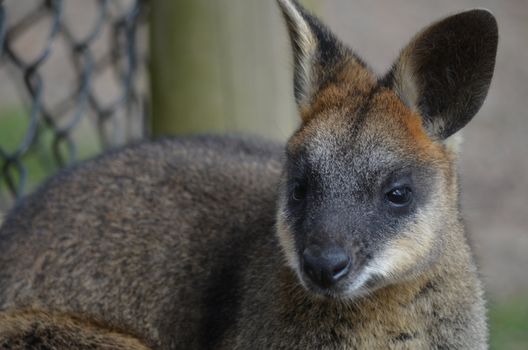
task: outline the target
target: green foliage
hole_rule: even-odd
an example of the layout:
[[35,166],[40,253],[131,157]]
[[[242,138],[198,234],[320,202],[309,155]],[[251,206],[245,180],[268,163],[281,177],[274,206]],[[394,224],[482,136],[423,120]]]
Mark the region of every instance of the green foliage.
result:
[[[22,162],[27,172],[26,194],[40,184],[48,177],[56,172],[59,168],[53,156],[52,148],[53,140],[53,132],[41,125],[36,142],[33,142],[28,152],[23,155]],[[29,120],[28,113],[19,107],[13,107],[0,109],[0,147],[9,154],[15,152],[22,143],[24,139],[29,126]],[[77,147],[77,155],[79,160],[90,158],[101,151],[101,149],[93,133],[90,133],[90,129],[84,126],[76,129],[73,136]],[[5,183],[2,172],[0,172],[0,210],[9,206],[11,201],[9,192]],[[13,178],[18,179],[18,175],[15,171]]]
[[[0,111],[0,145],[4,151],[10,154],[16,151],[23,141],[29,125],[29,119],[25,111],[19,108],[8,108]],[[27,183],[30,187],[43,181],[45,178],[56,170],[49,148],[43,147],[32,147],[30,152],[24,155],[22,160],[27,172]],[[4,203],[8,202],[10,195],[8,194],[7,187],[3,178],[0,184],[0,201]],[[39,140],[39,144],[50,144],[52,135],[48,132],[42,134]],[[13,177],[18,178],[15,172]]]
[[491,332],[491,350],[523,350],[528,349],[528,295],[513,299],[506,302],[496,303],[491,303],[489,315]]

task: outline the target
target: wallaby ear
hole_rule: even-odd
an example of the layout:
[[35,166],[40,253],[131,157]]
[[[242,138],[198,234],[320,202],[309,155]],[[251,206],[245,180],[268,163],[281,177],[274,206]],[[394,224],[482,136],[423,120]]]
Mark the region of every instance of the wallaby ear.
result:
[[402,52],[387,79],[392,85],[402,100],[423,115],[424,125],[431,136],[443,140],[455,133],[467,124],[482,106],[488,91],[494,71],[498,40],[498,32],[497,23],[493,15],[488,10],[476,9],[451,16],[431,25],[418,34]]
[[332,77],[343,63],[348,62],[353,55],[322,23],[309,13],[295,0],[277,0],[279,5],[286,20],[294,56],[294,86],[296,102],[301,110],[310,106],[314,96],[324,82]]

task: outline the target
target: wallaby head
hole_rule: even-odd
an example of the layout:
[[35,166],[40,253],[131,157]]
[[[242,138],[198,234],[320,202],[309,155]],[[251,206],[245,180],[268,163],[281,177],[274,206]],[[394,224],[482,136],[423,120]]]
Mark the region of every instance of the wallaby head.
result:
[[303,123],[288,142],[286,168],[280,194],[277,229],[279,238],[289,264],[297,274],[302,284],[315,294],[347,300],[384,286],[408,280],[421,274],[446,253],[450,232],[458,227],[458,194],[455,164],[456,151],[448,139],[468,123],[480,108],[485,98],[493,75],[498,39],[497,23],[490,12],[478,9],[460,13],[437,22],[421,31],[402,51],[389,73],[380,78],[322,24],[293,0],[278,0],[287,23],[294,54],[294,79],[295,97]]

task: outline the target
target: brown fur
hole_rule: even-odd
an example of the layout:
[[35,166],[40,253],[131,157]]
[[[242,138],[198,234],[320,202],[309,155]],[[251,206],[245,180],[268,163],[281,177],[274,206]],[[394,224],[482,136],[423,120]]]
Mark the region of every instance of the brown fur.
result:
[[[295,59],[295,95],[303,123],[283,150],[283,145],[231,137],[194,137],[143,143],[113,152],[60,174],[11,212],[0,230],[0,345],[15,348],[31,347],[34,341],[44,342],[48,348],[166,349],[487,349],[487,325],[482,290],[458,208],[456,153],[447,139],[470,120],[484,99],[492,74],[496,41],[471,41],[473,33],[461,31],[468,24],[480,35],[496,39],[496,23],[489,13],[478,9],[440,21],[416,37],[402,53],[389,74],[381,80],[316,19],[291,0],[277,0],[287,20]],[[347,254],[349,272],[332,286],[319,288],[313,275],[306,273],[306,250],[314,245],[323,253],[327,246],[337,247]],[[401,182],[412,188],[413,203],[395,208],[385,196]],[[453,63],[436,48],[440,43],[464,59]],[[444,40],[460,30],[461,40]],[[466,103],[457,103],[459,90]]]
[[354,107],[358,106],[363,102],[365,97],[377,85],[374,77],[370,72],[360,65],[356,59],[349,57],[341,71],[336,72],[336,81],[326,86],[313,97],[313,102],[307,107],[303,107],[300,112],[303,122],[307,123],[316,116],[320,116],[323,111],[346,107],[352,112]]
[[30,309],[26,310],[4,312],[0,313],[0,348],[7,350],[38,349],[71,349],[126,350],[146,350],[150,349],[135,337],[128,335],[94,322],[89,322],[86,318],[51,312],[46,312]]

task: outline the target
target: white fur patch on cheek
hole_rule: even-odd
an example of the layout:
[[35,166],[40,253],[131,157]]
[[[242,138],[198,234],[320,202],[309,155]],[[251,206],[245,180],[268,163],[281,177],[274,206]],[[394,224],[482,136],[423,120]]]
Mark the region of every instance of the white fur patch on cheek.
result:
[[407,279],[419,273],[429,261],[433,247],[435,237],[433,228],[421,217],[408,231],[399,235],[399,237],[389,242],[386,247],[368,266],[372,273],[383,277],[389,283]]
[[286,223],[286,218],[284,210],[283,211],[281,207],[278,212],[276,230],[280,245],[288,264],[292,269],[298,273],[300,273],[300,268],[299,259],[296,252],[294,238]]

